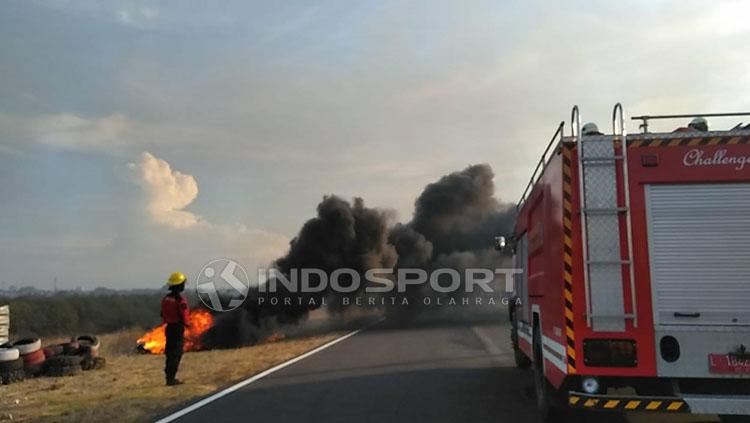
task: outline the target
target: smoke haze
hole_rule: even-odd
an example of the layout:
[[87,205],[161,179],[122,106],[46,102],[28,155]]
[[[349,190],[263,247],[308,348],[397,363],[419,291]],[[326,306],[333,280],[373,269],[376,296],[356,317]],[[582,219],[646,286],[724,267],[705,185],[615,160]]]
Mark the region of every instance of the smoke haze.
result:
[[[307,221],[290,244],[288,253],[276,261],[274,267],[287,277],[295,269],[311,268],[320,269],[329,274],[339,268],[353,269],[362,276],[368,269],[394,269],[394,276],[398,268],[418,268],[426,270],[447,267],[461,272],[468,267],[496,268],[503,258],[493,248],[494,235],[508,233],[514,220],[514,209],[495,198],[494,173],[488,164],[478,164],[447,175],[428,185],[416,200],[414,214],[411,222],[389,225],[390,214],[385,211],[366,207],[363,199],[355,198],[351,203],[334,195],[326,196],[317,207],[317,216]],[[341,312],[347,308],[344,298],[352,299],[363,294],[366,286],[363,282],[357,291],[346,293],[334,292],[329,285],[323,291],[311,293],[288,292],[281,283],[276,285],[280,289],[273,293],[252,292],[241,309],[217,316],[216,323],[206,336],[207,343],[214,346],[233,346],[257,342],[278,324],[294,324],[305,318],[310,310],[320,307],[324,299],[330,312]],[[409,286],[405,293],[389,293],[401,297],[396,304],[385,308],[389,315],[398,316],[411,315],[423,309],[422,297],[435,294],[428,284]],[[291,305],[280,302],[275,305],[257,299],[270,296],[292,298]],[[347,286],[346,274],[341,280],[341,286]],[[406,299],[409,305],[403,305],[400,299]]]

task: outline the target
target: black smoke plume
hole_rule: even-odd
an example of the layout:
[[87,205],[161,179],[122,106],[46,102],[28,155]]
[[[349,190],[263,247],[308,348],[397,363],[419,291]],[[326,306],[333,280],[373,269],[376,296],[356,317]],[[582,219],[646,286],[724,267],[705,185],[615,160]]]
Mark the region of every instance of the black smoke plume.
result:
[[[495,267],[501,258],[492,248],[494,236],[509,232],[514,220],[513,208],[499,202],[494,196],[493,172],[489,165],[479,164],[450,174],[427,186],[416,200],[414,215],[410,222],[389,227],[389,213],[366,207],[362,198],[356,198],[350,203],[336,196],[326,196],[317,208],[317,216],[307,221],[290,244],[289,252],[275,262],[275,268],[287,276],[293,269],[311,268],[320,269],[328,273],[340,268],[352,268],[362,275],[369,269],[383,268],[396,270],[400,268],[421,268],[427,270],[438,267],[450,267],[460,271],[468,267]],[[330,311],[340,311],[344,306],[343,297],[353,298],[362,294],[363,283],[359,291],[343,294],[328,289],[315,293],[291,293],[283,290],[271,294],[252,292],[242,308],[217,316],[215,325],[208,332],[204,340],[206,344],[218,347],[228,347],[255,343],[279,324],[292,324],[304,319],[309,311],[319,307],[325,298]],[[411,286],[402,296],[408,300],[409,307],[397,306],[399,313],[405,311],[411,313],[419,310],[422,296],[429,294],[429,285]],[[264,295],[292,298],[291,305],[269,305],[268,300],[260,304],[256,299]]]

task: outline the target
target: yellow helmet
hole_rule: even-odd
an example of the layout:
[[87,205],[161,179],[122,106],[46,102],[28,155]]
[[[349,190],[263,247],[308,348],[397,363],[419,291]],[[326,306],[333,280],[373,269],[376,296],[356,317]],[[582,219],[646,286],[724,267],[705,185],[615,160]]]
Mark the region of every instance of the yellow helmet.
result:
[[170,275],[170,276],[167,282],[168,287],[169,286],[175,286],[181,284],[185,282],[187,278],[182,272],[175,272]]

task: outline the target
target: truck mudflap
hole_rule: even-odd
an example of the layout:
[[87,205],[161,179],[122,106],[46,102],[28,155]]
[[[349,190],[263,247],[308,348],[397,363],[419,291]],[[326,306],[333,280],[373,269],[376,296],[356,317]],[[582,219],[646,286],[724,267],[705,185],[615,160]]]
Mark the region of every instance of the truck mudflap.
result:
[[569,392],[568,399],[568,405],[572,408],[624,412],[654,412],[708,414],[735,415],[750,415],[750,396],[740,395],[692,395],[685,394],[680,397],[615,396],[609,395],[593,395],[576,392]]

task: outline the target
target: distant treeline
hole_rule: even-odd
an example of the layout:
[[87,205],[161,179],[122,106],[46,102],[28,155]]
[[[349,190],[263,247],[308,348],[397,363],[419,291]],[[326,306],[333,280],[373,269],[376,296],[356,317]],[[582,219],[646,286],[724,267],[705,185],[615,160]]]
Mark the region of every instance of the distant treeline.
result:
[[125,295],[120,294],[108,295],[84,295],[76,296],[0,298],[0,305],[9,304],[11,312],[10,323],[11,338],[31,336],[46,336],[83,334],[87,333],[100,334],[133,327],[148,328],[160,324],[160,303],[164,293],[155,292],[151,294]]

